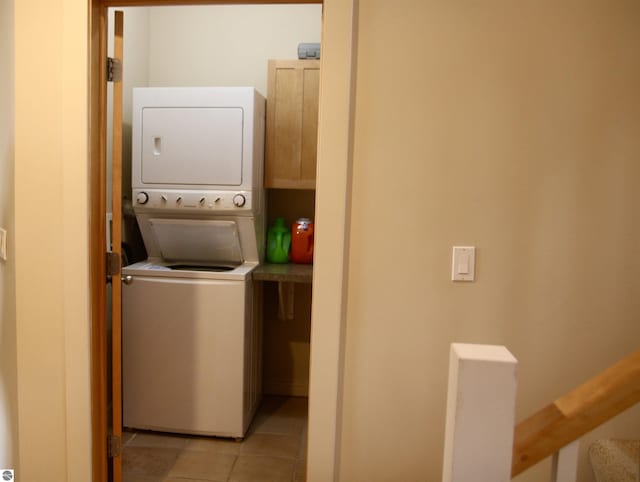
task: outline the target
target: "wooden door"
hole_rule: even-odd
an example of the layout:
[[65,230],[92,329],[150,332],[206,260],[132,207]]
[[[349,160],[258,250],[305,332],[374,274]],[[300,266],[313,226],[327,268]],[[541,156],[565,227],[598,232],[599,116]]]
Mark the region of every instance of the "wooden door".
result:
[[112,180],[111,184],[112,204],[111,250],[117,257],[116,269],[112,271],[111,326],[111,389],[110,446],[109,453],[110,457],[111,481],[116,482],[122,481],[122,330],[122,320],[121,316],[122,294],[121,274],[122,260],[122,120],[123,94],[122,70],[123,52],[123,12],[115,11],[114,22],[114,52],[113,63],[115,67],[112,79],[113,85],[113,109],[112,166]]

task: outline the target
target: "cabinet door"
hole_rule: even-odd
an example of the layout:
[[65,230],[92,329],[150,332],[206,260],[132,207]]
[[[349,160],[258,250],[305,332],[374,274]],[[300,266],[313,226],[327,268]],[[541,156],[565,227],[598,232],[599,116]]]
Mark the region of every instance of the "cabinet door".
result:
[[315,60],[294,60],[290,61],[270,60],[269,65],[269,77],[267,105],[265,187],[270,188],[307,189],[315,189],[319,84],[320,61]]

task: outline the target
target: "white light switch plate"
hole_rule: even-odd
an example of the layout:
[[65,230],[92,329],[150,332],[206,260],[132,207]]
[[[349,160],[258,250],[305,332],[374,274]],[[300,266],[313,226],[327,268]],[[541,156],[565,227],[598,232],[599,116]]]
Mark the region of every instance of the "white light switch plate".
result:
[[467,246],[463,247],[459,246],[453,246],[452,265],[452,281],[474,281],[475,277],[475,247],[471,246]]
[[7,248],[6,243],[7,233],[5,229],[0,228],[0,259],[5,260],[6,262],[7,256]]

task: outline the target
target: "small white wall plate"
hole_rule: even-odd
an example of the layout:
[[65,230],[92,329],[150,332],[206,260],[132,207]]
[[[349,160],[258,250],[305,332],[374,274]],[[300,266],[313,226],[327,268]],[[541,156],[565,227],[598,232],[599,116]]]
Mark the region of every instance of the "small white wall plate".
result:
[[7,257],[7,247],[6,243],[7,233],[5,229],[0,228],[0,259],[6,261]]
[[453,246],[452,265],[452,281],[475,281],[475,247],[471,246]]

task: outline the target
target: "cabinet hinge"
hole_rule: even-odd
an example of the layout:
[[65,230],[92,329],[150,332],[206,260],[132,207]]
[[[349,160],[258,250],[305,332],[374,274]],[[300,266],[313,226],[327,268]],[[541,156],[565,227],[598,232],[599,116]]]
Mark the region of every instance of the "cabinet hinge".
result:
[[117,457],[121,455],[121,438],[117,436],[113,435],[109,435],[107,441],[107,445],[108,457],[111,458]]
[[106,273],[108,277],[114,276],[120,274],[121,266],[120,255],[115,252],[106,252]]
[[122,63],[120,59],[108,57],[107,60],[107,82],[120,82],[122,78]]

